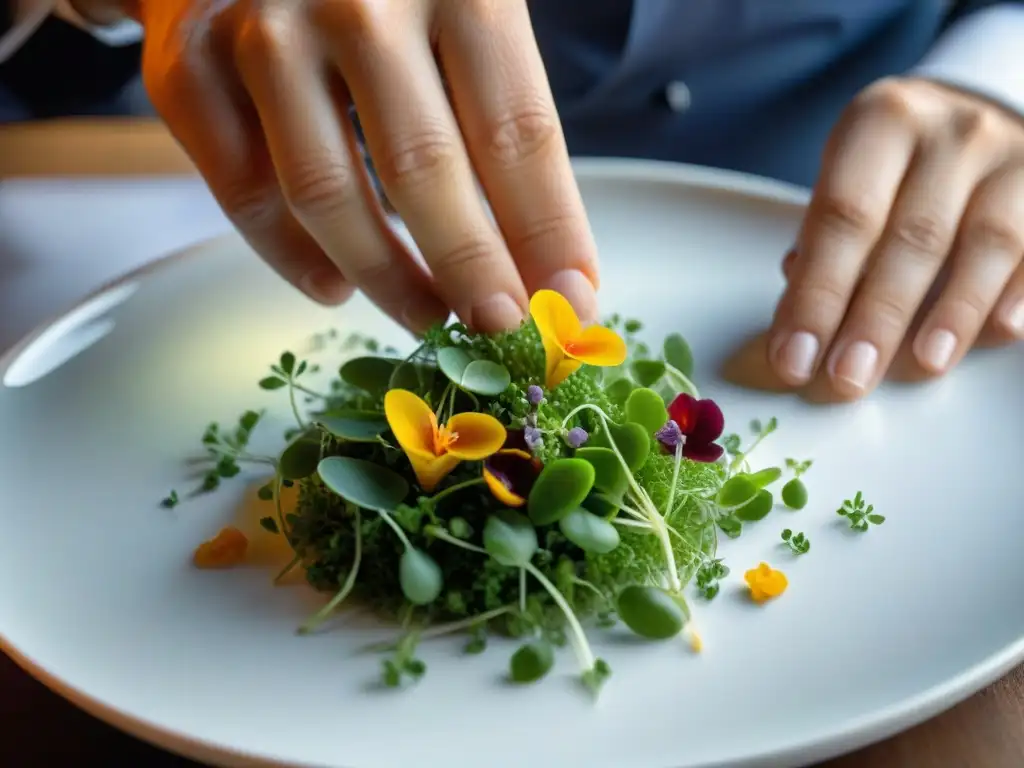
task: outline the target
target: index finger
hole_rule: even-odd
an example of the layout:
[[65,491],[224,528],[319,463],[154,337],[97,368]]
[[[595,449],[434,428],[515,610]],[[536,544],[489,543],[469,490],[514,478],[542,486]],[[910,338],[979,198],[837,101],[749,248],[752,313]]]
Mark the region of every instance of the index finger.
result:
[[438,50],[467,149],[501,231],[529,293],[545,288],[558,291],[572,303],[582,319],[595,320],[597,311],[595,292],[599,280],[596,247],[569,159],[569,155],[544,67],[532,30],[527,5],[521,0],[459,0],[443,4],[438,24]]

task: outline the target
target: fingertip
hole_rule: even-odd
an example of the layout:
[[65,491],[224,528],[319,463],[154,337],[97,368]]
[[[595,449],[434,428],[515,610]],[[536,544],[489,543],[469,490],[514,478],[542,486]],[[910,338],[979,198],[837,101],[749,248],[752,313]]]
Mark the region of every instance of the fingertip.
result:
[[800,386],[809,382],[814,373],[820,350],[820,343],[816,336],[806,331],[780,332],[775,335],[768,347],[769,363],[774,371],[783,381],[792,386]]
[[573,307],[580,321],[585,325],[595,322],[598,318],[598,305],[595,286],[588,276],[578,269],[564,269],[550,276],[544,283],[543,287],[561,294]]
[[336,306],[348,300],[354,292],[354,287],[346,281],[340,272],[335,267],[321,267],[308,272],[299,279],[297,287],[314,301],[327,306]]
[[521,305],[510,295],[504,292],[497,292],[474,305],[470,310],[469,317],[465,318],[470,326],[479,333],[494,333],[513,330],[519,327],[524,320],[525,312]]

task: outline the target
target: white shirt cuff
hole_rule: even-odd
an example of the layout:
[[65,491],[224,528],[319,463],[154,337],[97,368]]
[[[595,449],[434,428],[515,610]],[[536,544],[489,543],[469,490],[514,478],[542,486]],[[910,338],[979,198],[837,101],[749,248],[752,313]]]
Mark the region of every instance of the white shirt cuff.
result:
[[79,14],[75,12],[68,0],[57,0],[54,12],[55,16],[86,31],[105,44],[112,46],[124,46],[140,42],[144,36],[142,26],[133,20],[125,20],[112,25],[102,27],[89,24]]
[[970,14],[952,25],[940,38],[910,75],[930,79],[976,93],[1024,116],[1024,5],[1016,3],[1004,3]]

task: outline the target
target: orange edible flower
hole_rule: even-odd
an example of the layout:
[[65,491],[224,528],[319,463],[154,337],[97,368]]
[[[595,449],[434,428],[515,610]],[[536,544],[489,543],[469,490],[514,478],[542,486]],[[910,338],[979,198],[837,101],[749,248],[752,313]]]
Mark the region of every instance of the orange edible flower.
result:
[[468,412],[456,414],[444,425],[438,425],[437,418],[429,405],[413,392],[401,389],[392,389],[385,394],[384,405],[385,416],[397,441],[408,457],[418,481],[424,491],[430,492],[462,461],[480,461],[493,454],[501,448],[506,438],[506,428],[495,418],[486,414]]
[[540,290],[533,295],[530,302],[530,311],[542,339],[546,361],[546,385],[549,390],[553,389],[584,364],[602,367],[613,367],[623,363],[628,355],[625,341],[613,331],[603,326],[595,325],[584,329],[569,301],[556,292],[549,290]]
[[193,562],[196,567],[204,569],[213,569],[230,568],[243,562],[248,548],[248,540],[244,533],[234,527],[225,527],[213,538],[199,545],[193,553]]
[[788,586],[788,581],[784,573],[774,569],[766,563],[762,562],[757,568],[749,570],[745,573],[744,577],[750,591],[751,599],[758,603],[763,603],[770,599],[780,596]]

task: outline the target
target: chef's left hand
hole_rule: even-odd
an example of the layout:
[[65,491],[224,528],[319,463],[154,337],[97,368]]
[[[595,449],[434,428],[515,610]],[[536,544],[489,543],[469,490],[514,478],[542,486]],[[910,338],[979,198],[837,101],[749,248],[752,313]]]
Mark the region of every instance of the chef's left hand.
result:
[[[795,250],[786,259],[787,288],[777,310],[768,343],[769,362],[784,382],[797,387],[818,376],[839,399],[858,399],[869,392],[881,381],[905,339],[921,369],[938,376],[954,367],[985,330],[1005,341],[1024,338],[1024,119],[982,98],[928,81],[913,79],[887,79],[870,86],[853,101],[832,133]],[[948,264],[948,277],[932,302],[925,304],[935,282]],[[923,308],[923,320],[917,330],[911,324]]]

